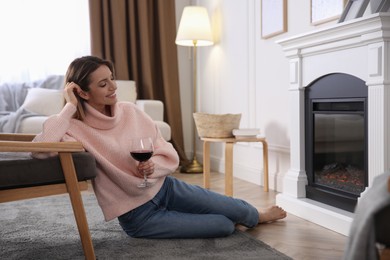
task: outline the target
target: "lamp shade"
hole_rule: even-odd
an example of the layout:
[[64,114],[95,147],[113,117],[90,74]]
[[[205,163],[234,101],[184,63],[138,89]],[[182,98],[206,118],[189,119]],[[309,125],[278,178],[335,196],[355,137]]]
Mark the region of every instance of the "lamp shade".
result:
[[209,17],[208,16],[207,10],[205,7],[195,6],[188,6],[184,8],[180,22],[178,31],[175,43],[178,45],[189,46],[194,46],[194,40],[197,46],[205,46],[212,45],[213,43]]

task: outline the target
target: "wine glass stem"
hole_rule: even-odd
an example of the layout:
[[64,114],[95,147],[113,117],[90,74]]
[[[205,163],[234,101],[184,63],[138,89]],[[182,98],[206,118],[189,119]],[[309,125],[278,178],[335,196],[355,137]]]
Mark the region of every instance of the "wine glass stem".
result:
[[147,180],[147,176],[148,175],[144,174],[144,181],[146,184]]

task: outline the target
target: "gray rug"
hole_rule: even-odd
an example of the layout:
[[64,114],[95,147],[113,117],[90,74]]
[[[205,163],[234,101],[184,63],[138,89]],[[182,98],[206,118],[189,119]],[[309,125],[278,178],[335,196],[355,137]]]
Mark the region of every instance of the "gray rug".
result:
[[[216,260],[221,259],[291,259],[262,242],[240,231],[236,231],[233,235],[225,238],[207,239],[137,239],[128,237],[122,230],[117,220],[105,222],[94,195],[85,193],[83,199],[96,255],[98,259],[210,259]],[[0,204],[0,259],[84,259],[83,253],[68,195],[60,195],[48,197]]]

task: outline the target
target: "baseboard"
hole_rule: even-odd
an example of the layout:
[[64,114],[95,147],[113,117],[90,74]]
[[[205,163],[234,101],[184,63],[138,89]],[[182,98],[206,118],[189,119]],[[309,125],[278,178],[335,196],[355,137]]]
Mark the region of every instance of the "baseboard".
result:
[[284,208],[287,212],[304,219],[346,236],[348,236],[351,224],[353,220],[354,214],[322,203],[305,198],[297,198],[281,193],[276,196],[276,204]]

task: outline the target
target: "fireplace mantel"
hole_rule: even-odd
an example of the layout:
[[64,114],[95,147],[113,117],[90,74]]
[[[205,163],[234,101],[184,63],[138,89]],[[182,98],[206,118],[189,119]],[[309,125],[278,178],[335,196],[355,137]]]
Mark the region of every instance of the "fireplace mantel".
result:
[[290,168],[284,179],[283,186],[283,193],[276,196],[277,203],[285,208],[288,212],[345,235],[348,235],[353,214],[306,198],[305,189],[307,182],[305,167],[305,142],[304,89],[313,81],[325,75],[333,73],[346,73],[362,79],[368,87],[368,166],[369,186],[376,176],[389,169],[390,155],[390,105],[387,105],[390,100],[390,13],[376,13],[371,15],[331,26],[320,30],[295,36],[276,42],[281,45],[290,65],[290,82],[289,86],[291,123],[290,124]]

